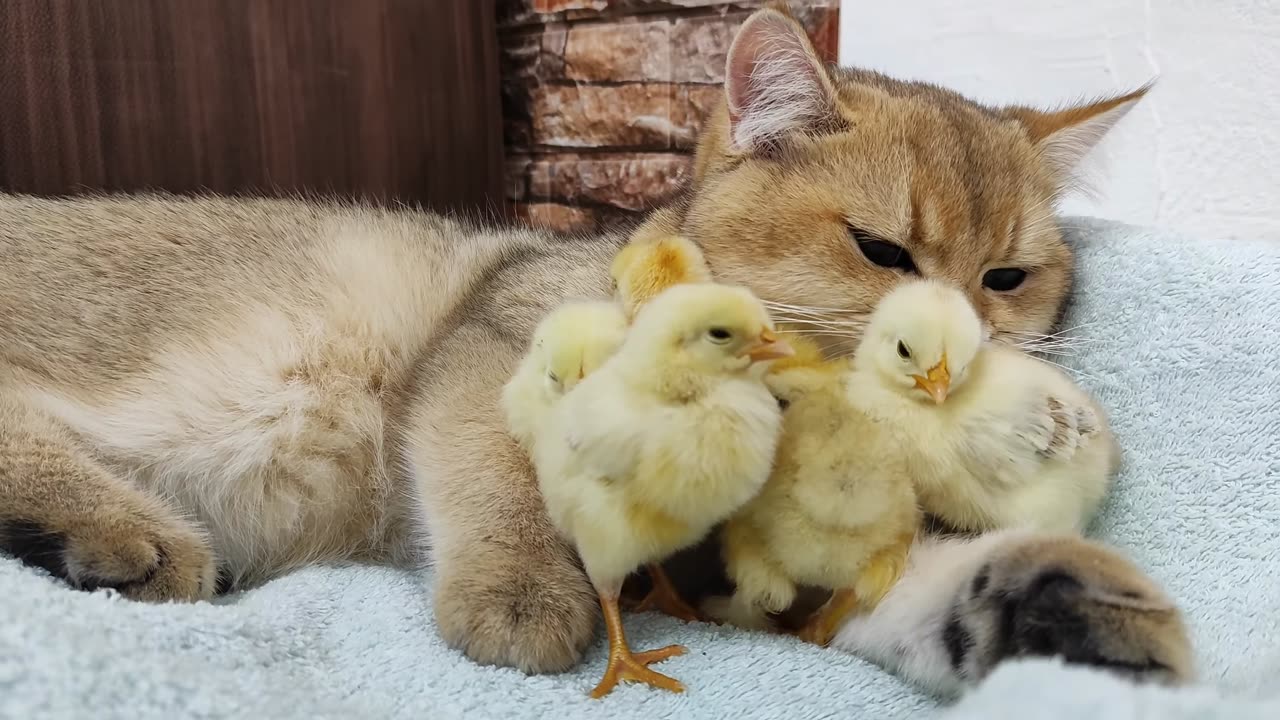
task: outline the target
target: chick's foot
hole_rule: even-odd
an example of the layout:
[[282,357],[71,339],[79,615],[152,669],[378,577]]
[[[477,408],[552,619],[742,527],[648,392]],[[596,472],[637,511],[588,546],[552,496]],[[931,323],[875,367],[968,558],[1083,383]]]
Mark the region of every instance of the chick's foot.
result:
[[678,693],[684,690],[683,683],[650,669],[648,665],[684,654],[687,650],[684,646],[674,645],[659,649],[635,653],[630,650],[624,633],[616,596],[607,596],[602,593],[600,599],[607,629],[610,652],[607,667],[603,677],[589,695],[597,700],[607,695],[622,681],[639,682],[653,687]]
[[608,695],[621,681],[640,682],[656,688],[678,693],[683,692],[684,686],[679,681],[650,669],[648,665],[681,655],[687,651],[685,647],[678,645],[673,645],[664,648],[632,654],[629,650],[615,651],[611,649],[609,663],[604,676],[591,693],[592,698],[598,699]]
[[829,644],[842,625],[844,620],[858,605],[857,593],[849,589],[843,589],[835,592],[830,599],[796,634],[801,640],[825,647]]
[[695,622],[705,620],[700,613],[683,600],[675,586],[660,565],[655,564],[648,567],[648,573],[652,581],[652,589],[634,608],[635,612],[656,611],[687,622]]

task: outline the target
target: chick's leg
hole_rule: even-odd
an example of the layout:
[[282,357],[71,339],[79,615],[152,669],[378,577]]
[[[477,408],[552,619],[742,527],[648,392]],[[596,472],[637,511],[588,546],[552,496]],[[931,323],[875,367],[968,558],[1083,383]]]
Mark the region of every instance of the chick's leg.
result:
[[846,618],[858,605],[858,595],[851,589],[843,589],[835,591],[829,601],[796,633],[801,639],[824,647],[830,643]]
[[915,537],[914,531],[899,535],[897,541],[874,554],[860,573],[854,588],[864,606],[863,611],[871,611],[898,581],[901,577],[905,569],[910,549]]
[[648,665],[686,653],[686,647],[674,645],[655,650],[633,653],[630,649],[625,636],[616,592],[600,592],[599,596],[607,631],[609,647],[608,665],[602,679],[590,694],[592,698],[602,698],[611,692],[620,681],[633,681],[674,692],[683,692],[684,686],[677,680],[649,669]]
[[652,589],[640,602],[635,608],[635,612],[657,611],[687,622],[695,622],[703,619],[697,611],[685,602],[660,564],[655,563],[646,567],[652,582]]
[[874,609],[903,574],[909,551],[915,535],[914,531],[901,534],[896,541],[872,555],[860,573],[853,588],[836,591],[831,598],[798,633],[801,639],[824,646],[828,644],[841,627],[845,618],[861,605],[861,610],[868,612]]

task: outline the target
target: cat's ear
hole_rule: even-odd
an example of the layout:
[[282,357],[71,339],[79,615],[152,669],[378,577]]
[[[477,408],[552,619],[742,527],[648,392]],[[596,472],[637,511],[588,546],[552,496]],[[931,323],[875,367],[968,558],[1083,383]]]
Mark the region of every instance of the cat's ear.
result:
[[749,153],[768,149],[784,136],[794,133],[815,133],[830,125],[838,116],[835,90],[830,78],[804,30],[797,21],[777,8],[766,8],[751,15],[739,29],[728,52],[725,85],[729,114],[729,149],[736,153]]
[[1050,171],[1065,185],[1074,177],[1081,162],[1115,124],[1126,115],[1151,88],[1151,82],[1135,91],[1088,103],[1052,111],[1043,111],[1020,107],[1010,108],[1007,112],[1024,125]]

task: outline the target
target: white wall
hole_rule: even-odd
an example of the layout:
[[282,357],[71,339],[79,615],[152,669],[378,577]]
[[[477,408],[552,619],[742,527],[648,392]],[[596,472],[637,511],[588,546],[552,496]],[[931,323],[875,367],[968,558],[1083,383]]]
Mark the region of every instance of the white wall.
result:
[[1158,75],[1158,86],[1116,128],[1092,158],[1090,178],[1099,199],[1073,198],[1064,204],[1064,211],[1163,226],[1208,237],[1280,237],[1280,0],[880,0],[843,0],[841,10],[841,63],[880,70],[893,75],[936,82],[990,103],[1058,104],[1073,99],[1131,89]]

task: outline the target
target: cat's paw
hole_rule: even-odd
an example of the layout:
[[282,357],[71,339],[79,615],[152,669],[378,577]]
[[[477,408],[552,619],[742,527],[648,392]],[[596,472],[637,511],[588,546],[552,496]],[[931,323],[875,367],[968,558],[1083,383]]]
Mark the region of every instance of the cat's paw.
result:
[[487,546],[468,547],[460,556],[441,567],[435,597],[435,612],[440,633],[446,642],[480,664],[514,667],[528,673],[562,672],[576,665],[593,636],[598,612],[598,600],[568,547],[522,551],[509,547]]
[[181,522],[149,517],[147,513],[125,508],[99,508],[92,516],[61,523],[65,529],[58,529],[52,524],[23,519],[11,519],[0,523],[0,548],[30,565],[40,567],[77,588],[87,590],[113,588],[132,599],[155,602],[174,601],[192,601],[212,597],[217,585],[214,557],[205,539],[195,529]]
[[1183,684],[1193,678],[1192,655],[1187,631],[1175,604],[1135,565],[1115,551],[1075,536],[1033,536],[1025,538],[997,552],[973,577],[956,601],[941,637],[952,668],[969,684],[982,680],[998,663],[1022,657],[1059,657],[1067,663],[1097,667],[1135,679],[1170,684]]
[[113,588],[131,599],[150,602],[193,601],[212,597],[218,585],[214,556],[205,538],[192,528],[178,523],[157,522],[141,516],[123,515],[108,522],[95,522],[76,527],[66,535],[63,553],[65,576],[70,583],[83,589]]

